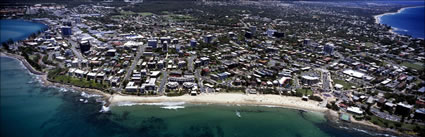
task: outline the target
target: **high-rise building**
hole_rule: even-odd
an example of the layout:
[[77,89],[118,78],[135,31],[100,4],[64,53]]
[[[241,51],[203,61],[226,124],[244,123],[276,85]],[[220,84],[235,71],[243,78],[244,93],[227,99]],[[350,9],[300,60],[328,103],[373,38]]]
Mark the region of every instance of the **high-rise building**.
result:
[[401,103],[398,103],[396,107],[395,114],[406,116],[408,116],[410,114],[413,107],[413,105],[406,104],[399,102]]
[[250,29],[251,34],[254,35],[256,34],[257,27],[255,26],[251,26]]
[[190,46],[192,47],[196,47],[197,43],[198,42],[194,39],[190,40]]
[[164,52],[167,52],[168,50],[168,42],[166,41],[164,41],[163,45],[162,43],[162,48]]
[[228,32],[229,37],[231,38],[235,37],[235,36],[234,32]]
[[175,37],[172,41],[172,44],[178,44],[179,42],[180,41],[176,38]]
[[204,36],[204,42],[210,44],[212,42],[213,38],[213,36],[211,35],[206,35],[208,36]]
[[80,49],[81,53],[84,53],[90,50],[91,47],[90,42],[85,40],[86,41],[82,41],[78,44],[80,44]]
[[305,46],[307,46],[311,44],[311,40],[307,38],[308,39],[304,39],[303,44]]
[[161,37],[160,40],[161,43],[165,43],[163,42],[167,41],[167,43],[171,43],[171,38],[169,37]]
[[245,35],[244,36],[249,39],[250,39],[254,36],[253,35],[251,32],[245,32]]
[[156,47],[157,49],[157,42],[158,44],[157,40],[153,39],[149,40],[148,41],[148,46],[149,46],[155,49]]
[[272,37],[273,35],[276,31],[277,30],[269,29],[268,28],[267,32],[266,32],[268,37]]
[[68,36],[72,35],[72,31],[71,27],[67,26],[63,26],[62,28],[61,26],[62,35],[64,36]]
[[326,43],[323,49],[324,53],[329,55],[333,55],[334,49],[335,48],[334,44],[330,43]]
[[277,38],[281,38],[285,36],[284,32],[274,32],[273,36]]

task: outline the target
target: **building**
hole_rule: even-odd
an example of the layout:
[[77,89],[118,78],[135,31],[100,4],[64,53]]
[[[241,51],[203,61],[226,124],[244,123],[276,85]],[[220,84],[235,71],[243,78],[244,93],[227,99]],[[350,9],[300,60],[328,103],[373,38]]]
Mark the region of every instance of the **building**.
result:
[[348,107],[347,110],[347,112],[354,113],[352,114],[362,115],[363,113],[363,111],[358,107]]
[[311,45],[311,40],[309,39],[304,39],[303,44],[305,46]]
[[420,109],[416,109],[414,114],[414,118],[417,119],[419,119],[425,121],[425,108],[418,108]]
[[301,76],[301,82],[305,84],[310,85],[310,86],[316,84],[320,81],[319,77],[310,76],[304,75],[305,76]]
[[179,85],[179,83],[177,82],[168,82],[167,84],[167,88],[170,89],[176,89]]
[[164,41],[162,44],[162,50],[165,52],[169,51],[168,50],[168,41]]
[[277,30],[269,29],[266,31],[267,36],[269,37],[273,37],[273,36],[276,31]]
[[213,37],[212,35],[206,35],[208,36],[204,36],[204,42],[208,44],[212,43]]
[[155,81],[156,83],[156,78],[149,78],[151,79],[147,79],[146,82],[147,83],[142,84],[142,89],[145,90],[149,90],[154,91],[156,88]]
[[330,43],[326,43],[323,49],[324,53],[328,55],[333,55],[334,49],[335,48],[334,44]]
[[349,69],[347,69],[343,71],[344,74],[357,78],[361,79],[362,78],[366,75],[365,74],[361,72]]
[[198,42],[194,39],[190,40],[190,46],[192,47],[196,47],[197,43]]
[[249,29],[250,29],[250,33],[253,35],[257,34],[256,33],[257,27],[255,26],[250,26]]
[[408,116],[410,113],[413,107],[413,105],[406,104],[399,102],[396,107],[395,114],[401,115],[404,116]]
[[281,38],[285,36],[285,33],[281,32],[274,32],[273,36],[277,38]]
[[148,40],[148,46],[149,46],[155,49],[157,48],[157,45],[158,41],[154,39],[150,39],[152,40]]
[[143,0],[124,0],[124,2],[129,3],[135,4],[138,3],[143,3]]
[[201,65],[208,65],[209,63],[209,58],[207,57],[202,57],[200,59],[201,61]]
[[289,77],[283,77],[279,79],[278,82],[279,86],[283,86],[288,83],[290,83],[288,82],[292,79]]
[[63,26],[62,28],[61,26],[62,35],[64,36],[68,36],[72,35],[72,31],[71,27],[67,26]]
[[244,34],[245,38],[250,39],[254,36],[253,35],[251,32],[245,32],[245,36]]
[[117,49],[110,49],[106,52],[106,56],[115,56],[116,50]]
[[234,32],[228,32],[228,36],[231,38],[235,37],[235,36]]
[[82,41],[78,44],[80,45],[80,49],[81,53],[84,53],[90,50],[91,47],[90,42],[85,40],[86,41]]
[[184,82],[183,85],[183,87],[187,89],[192,89],[195,85],[196,87],[196,83],[192,82]]
[[190,76],[192,77],[190,77],[186,76],[184,77],[168,77],[168,81],[173,82],[183,83],[186,82],[195,82],[195,77]]
[[164,42],[171,43],[171,38],[169,37],[161,37],[160,40],[161,43],[166,43]]
[[178,44],[179,42],[180,41],[176,38],[172,39],[171,43],[172,41],[172,44]]

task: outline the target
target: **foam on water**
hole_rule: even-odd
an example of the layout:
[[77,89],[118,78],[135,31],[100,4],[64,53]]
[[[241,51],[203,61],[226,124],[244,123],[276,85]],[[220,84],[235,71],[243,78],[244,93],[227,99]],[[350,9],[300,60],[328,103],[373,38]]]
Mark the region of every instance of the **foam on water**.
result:
[[404,29],[397,28],[393,27],[394,31],[408,32],[408,30]]
[[366,130],[357,128],[352,128],[343,126],[339,126],[339,128],[349,130],[353,130],[359,132],[360,132],[373,136],[378,136],[393,137],[398,137],[393,135],[380,133],[370,132]]
[[257,105],[259,106],[271,108],[281,108],[281,106],[271,105]]
[[151,103],[143,103],[127,102],[120,102],[115,105],[117,106],[127,106],[142,105],[146,105],[161,106],[160,108],[167,109],[173,109],[173,110],[185,108],[183,105],[185,105],[185,102],[167,102]]
[[160,108],[166,109],[175,110],[185,108],[184,106],[164,106],[166,107],[162,107]]
[[105,113],[110,111],[110,108],[104,105],[102,105],[102,107],[100,111],[98,112]]
[[101,95],[95,94],[90,94],[86,93],[83,91],[82,93],[81,91],[81,96],[87,98],[97,97],[101,97]]
[[141,103],[127,102],[120,102],[115,105],[117,106],[129,106],[140,105],[144,105]]

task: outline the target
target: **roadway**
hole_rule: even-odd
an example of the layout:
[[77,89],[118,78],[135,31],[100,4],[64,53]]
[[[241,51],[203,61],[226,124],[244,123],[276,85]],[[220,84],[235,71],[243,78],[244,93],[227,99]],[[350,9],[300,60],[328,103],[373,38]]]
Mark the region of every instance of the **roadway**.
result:
[[201,93],[205,93],[205,89],[202,82],[202,77],[200,75],[200,71],[199,70],[201,69],[196,69],[195,72],[195,76],[198,81],[197,80],[199,88],[201,92]]
[[194,55],[192,55],[187,59],[188,63],[188,67],[191,72],[193,72],[194,67],[193,66],[193,60],[198,56]]
[[162,76],[163,74],[162,78],[158,91],[159,95],[163,95],[164,88],[167,80],[168,80],[168,74],[166,69],[162,71]]
[[76,47],[78,44],[74,41],[69,38],[66,38],[71,45],[71,48],[70,48],[73,52],[75,56],[78,56],[76,57],[80,60],[83,60],[84,58],[81,53],[81,52],[76,49]]
[[144,51],[145,47],[145,45],[141,45],[143,46],[139,46],[139,48],[138,52],[137,52],[135,57],[131,65],[127,70],[123,80],[122,81],[120,85],[120,89],[122,89],[124,85],[122,83],[128,79],[131,75],[137,64],[137,63],[139,60]]

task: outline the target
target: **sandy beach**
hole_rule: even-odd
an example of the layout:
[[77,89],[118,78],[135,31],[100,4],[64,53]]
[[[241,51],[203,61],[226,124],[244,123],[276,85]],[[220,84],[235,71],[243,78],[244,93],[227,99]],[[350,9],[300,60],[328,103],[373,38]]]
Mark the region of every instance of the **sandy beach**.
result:
[[303,101],[298,97],[285,96],[273,95],[256,95],[251,94],[247,95],[246,94],[230,93],[210,93],[206,94],[201,94],[197,96],[186,95],[175,97],[160,96],[154,97],[127,96],[123,95],[119,95],[115,94],[110,99],[111,105],[116,105],[123,102],[144,103],[149,103],[172,102],[181,102],[203,104],[207,104],[211,103],[216,104],[226,104],[239,105],[237,104],[246,105],[266,105],[297,109],[315,111],[320,112],[324,112],[329,109],[318,106],[320,102],[310,100],[308,101]]

